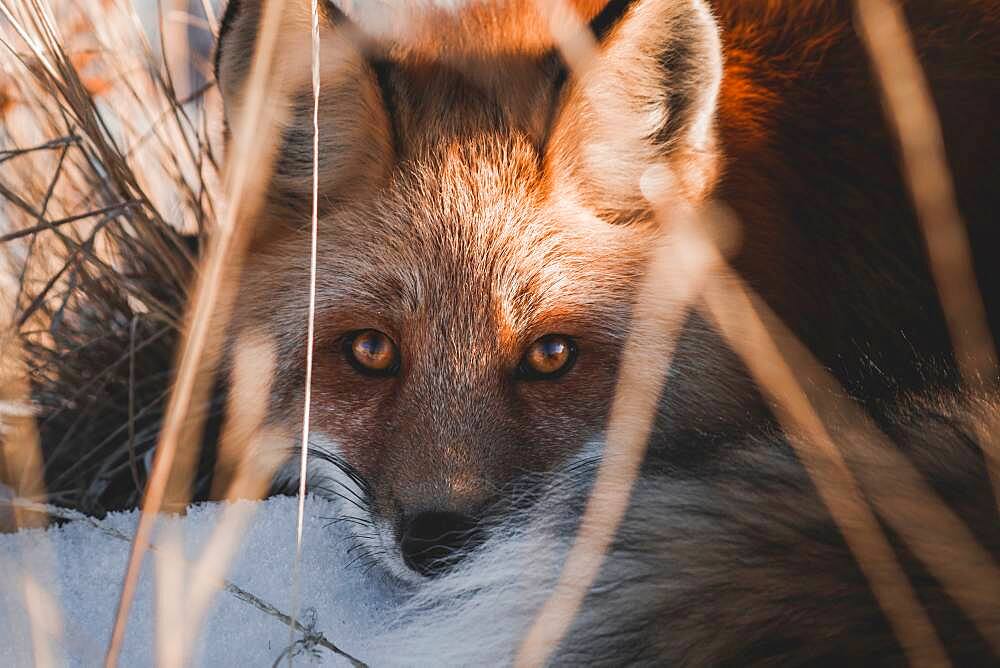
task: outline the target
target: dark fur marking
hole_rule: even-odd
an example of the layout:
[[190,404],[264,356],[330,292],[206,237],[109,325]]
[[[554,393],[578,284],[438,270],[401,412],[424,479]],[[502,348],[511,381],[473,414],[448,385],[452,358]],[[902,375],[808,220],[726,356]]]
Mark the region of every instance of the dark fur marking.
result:
[[374,73],[389,123],[389,127],[393,150],[394,154],[398,157],[402,152],[402,143],[397,119],[398,109],[398,103],[392,81],[394,65],[391,61],[381,58],[370,58],[369,65]]
[[[542,69],[551,72],[552,88],[552,95],[545,126],[545,133],[539,145],[539,156],[544,155],[544,150],[547,144],[551,128],[562,97],[561,93],[564,86],[569,77],[569,69],[559,50],[554,49],[542,57]],[[599,43],[603,41],[624,16],[636,0],[612,0],[589,22],[588,26],[593,36]]]
[[223,43],[230,32],[240,11],[242,0],[229,0],[220,24],[213,61],[214,61],[214,75],[217,82],[219,79],[220,63]]
[[539,162],[543,161],[553,125],[563,97],[562,92],[569,75],[569,70],[559,51],[554,49],[542,57],[541,67],[551,78],[551,96],[546,115],[543,133],[538,144],[538,152]]
[[690,94],[690,87],[701,86],[703,82],[696,76],[698,51],[697,47],[683,37],[697,29],[693,26],[686,26],[678,31],[678,39],[671,40],[665,47],[658,58],[664,74],[664,105],[668,111],[667,120],[657,133],[654,139],[657,143],[668,144],[674,137],[677,132],[689,123],[688,114],[694,105],[694,99]]
[[589,27],[596,40],[600,42],[616,27],[624,16],[634,4],[634,0],[611,0],[604,7],[589,23]]
[[[214,73],[216,81],[220,80],[219,75],[221,56],[224,47],[224,43],[244,8],[246,0],[229,0],[220,23],[213,60]],[[320,13],[331,26],[341,25],[350,21],[348,16],[330,0],[325,0],[320,6]],[[255,47],[259,30],[254,30],[252,34],[252,43]],[[256,0],[262,8],[264,0]]]

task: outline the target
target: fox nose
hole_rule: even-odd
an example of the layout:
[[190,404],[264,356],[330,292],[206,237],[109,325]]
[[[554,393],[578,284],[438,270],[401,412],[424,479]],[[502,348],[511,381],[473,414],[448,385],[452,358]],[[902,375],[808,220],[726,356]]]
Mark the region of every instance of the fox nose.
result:
[[413,570],[431,578],[449,569],[463,558],[467,552],[481,541],[481,534],[476,520],[468,515],[452,512],[434,512],[421,512],[404,520],[400,537],[400,547],[404,561]]

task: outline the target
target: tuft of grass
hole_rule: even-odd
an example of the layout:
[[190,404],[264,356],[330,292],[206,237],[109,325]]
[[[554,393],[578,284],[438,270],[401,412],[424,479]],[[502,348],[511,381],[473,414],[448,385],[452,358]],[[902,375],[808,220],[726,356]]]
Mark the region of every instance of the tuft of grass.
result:
[[[0,273],[8,278],[0,287],[0,327],[9,328],[0,356],[17,349],[30,382],[31,404],[37,419],[48,501],[93,515],[140,504],[165,405],[185,304],[194,276],[198,251],[216,223],[219,199],[218,128],[210,127],[206,108],[219,103],[211,83],[181,94],[164,63],[164,44],[150,44],[132,4],[118,0],[0,0]],[[196,499],[207,495],[212,452],[206,447],[193,485]],[[214,397],[208,404],[194,408],[191,418],[219,416],[222,397]],[[208,432],[218,429],[218,419],[209,419]]]

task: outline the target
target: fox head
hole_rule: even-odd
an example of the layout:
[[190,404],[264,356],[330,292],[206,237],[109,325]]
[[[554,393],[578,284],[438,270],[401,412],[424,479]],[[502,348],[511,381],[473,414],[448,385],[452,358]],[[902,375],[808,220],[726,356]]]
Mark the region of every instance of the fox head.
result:
[[[319,197],[318,268],[311,413],[309,484],[317,491],[346,496],[363,505],[364,540],[392,571],[406,579],[434,573],[518,478],[558,468],[601,441],[636,292],[650,250],[669,229],[670,211],[654,213],[639,184],[653,164],[670,168],[673,201],[695,206],[709,192],[717,172],[713,118],[721,74],[721,52],[715,21],[701,0],[657,0],[557,3],[510,0],[462,3],[454,9],[415,4],[389,12],[382,3],[320,4]],[[276,157],[236,301],[232,341],[261,332],[275,342],[277,360],[267,421],[293,444],[301,421],[306,359],[313,143],[309,0],[285,0],[273,68],[287,96]],[[265,0],[230,0],[218,43],[217,74],[231,135],[236,135]],[[295,480],[290,463],[282,480]]]

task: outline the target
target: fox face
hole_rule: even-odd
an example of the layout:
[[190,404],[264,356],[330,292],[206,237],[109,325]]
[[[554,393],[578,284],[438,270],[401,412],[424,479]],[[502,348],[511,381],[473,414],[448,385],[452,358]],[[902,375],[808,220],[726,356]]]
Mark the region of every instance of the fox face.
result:
[[[450,11],[425,7],[375,19],[361,11],[349,16],[329,2],[323,8],[320,114],[318,263],[308,482],[314,490],[351,497],[364,507],[359,538],[399,577],[432,575],[448,563],[452,551],[467,544],[486,515],[504,507],[512,483],[589,455],[602,438],[639,281],[671,212],[654,213],[640,190],[641,177],[653,165],[670,170],[676,202],[696,205],[714,179],[712,116],[721,68],[715,24],[701,2],[649,1],[565,8],[595,44],[592,62],[574,71],[567,66],[551,29],[560,16],[548,16],[532,3],[469,4]],[[252,222],[256,234],[241,280],[230,340],[233,346],[250,333],[273,340],[277,359],[267,421],[293,443],[301,421],[306,359],[312,170],[312,103],[308,49],[291,48],[308,42],[308,1],[288,0],[282,21],[275,71],[285,90],[281,139],[264,204]],[[230,0],[221,36],[216,69],[233,135],[263,9],[259,0]],[[297,459],[279,473],[279,486],[296,481]]]

